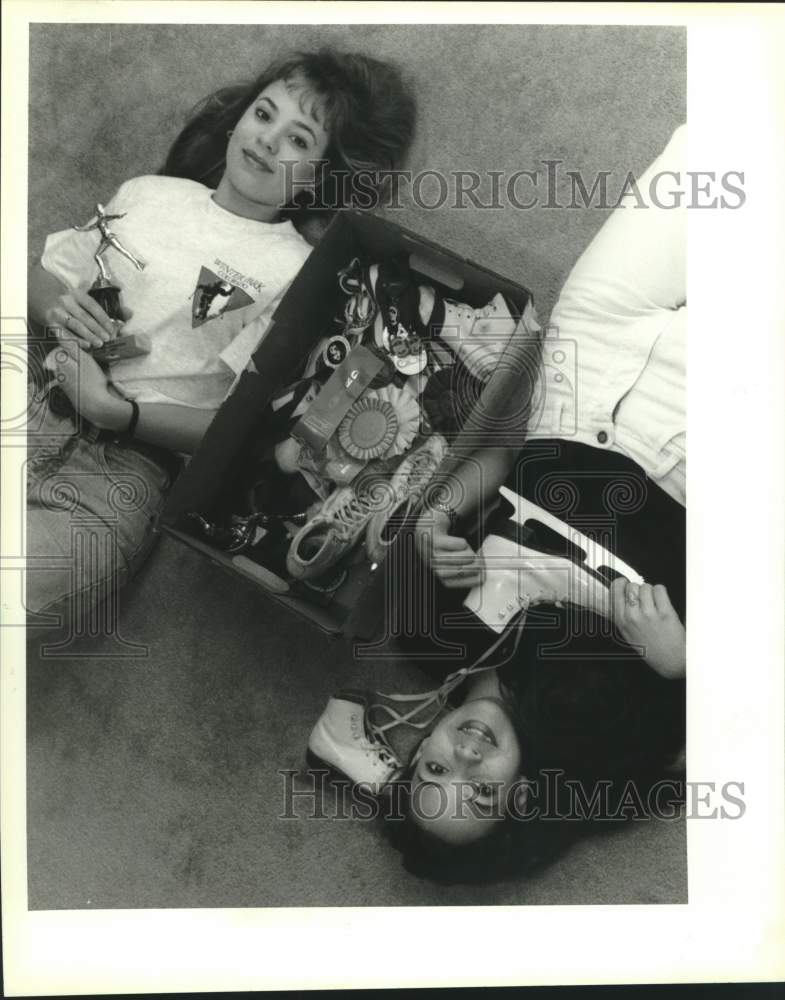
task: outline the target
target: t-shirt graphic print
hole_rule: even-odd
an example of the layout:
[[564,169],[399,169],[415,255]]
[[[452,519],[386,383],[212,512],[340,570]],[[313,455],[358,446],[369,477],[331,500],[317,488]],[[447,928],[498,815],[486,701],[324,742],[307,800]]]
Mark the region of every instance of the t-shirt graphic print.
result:
[[[193,181],[147,175],[125,182],[106,206],[108,214],[120,216],[110,225],[121,244],[147,263],[143,272],[110,247],[105,260],[129,316],[122,333],[143,335],[150,340],[151,353],[117,362],[112,368],[112,380],[121,392],[139,402],[183,405],[203,409],[218,409],[265,334],[278,303],[311,251],[290,221],[266,223],[236,215],[216,204],[211,190]],[[68,229],[49,235],[42,258],[43,267],[69,288],[89,288],[98,272],[94,257],[100,242],[99,232]]]
[[202,266],[193,296],[192,317],[192,328],[195,328],[230,311],[250,305],[254,300],[241,288],[225,278],[220,276],[206,266]]

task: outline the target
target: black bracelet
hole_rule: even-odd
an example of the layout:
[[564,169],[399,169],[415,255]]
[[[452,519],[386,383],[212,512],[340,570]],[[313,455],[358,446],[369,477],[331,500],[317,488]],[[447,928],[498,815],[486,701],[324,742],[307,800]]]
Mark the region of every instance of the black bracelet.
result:
[[125,401],[128,401],[132,407],[132,412],[129,423],[123,434],[124,439],[132,439],[134,436],[140,413],[140,409],[135,400],[129,399]]

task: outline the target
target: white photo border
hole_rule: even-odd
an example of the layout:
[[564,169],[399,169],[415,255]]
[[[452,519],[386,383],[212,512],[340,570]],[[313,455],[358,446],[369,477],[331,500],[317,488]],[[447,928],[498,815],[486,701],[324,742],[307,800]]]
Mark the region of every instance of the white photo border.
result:
[[[664,24],[687,25],[689,150],[690,168],[745,171],[746,204],[736,212],[692,212],[689,231],[689,577],[688,780],[744,780],[746,815],[736,822],[688,821],[689,903],[683,906],[483,907],[481,914],[468,907],[67,911],[27,912],[25,804],[25,685],[23,628],[2,629],[2,839],[4,962],[7,995],[34,995],[357,987],[587,984],[776,980],[783,977],[785,846],[783,739],[783,500],[784,245],[785,109],[785,22],[782,5],[410,4],[27,2],[8,0],[3,11],[2,314],[26,315],[27,24],[31,21],[121,21],[250,23],[389,22]],[[3,496],[3,554],[20,555],[18,498]],[[3,575],[2,613],[13,624],[20,599]],[[4,368],[3,419],[12,411],[14,376]],[[3,455],[6,475],[22,457],[15,448]],[[464,959],[466,921],[474,919],[469,962]]]

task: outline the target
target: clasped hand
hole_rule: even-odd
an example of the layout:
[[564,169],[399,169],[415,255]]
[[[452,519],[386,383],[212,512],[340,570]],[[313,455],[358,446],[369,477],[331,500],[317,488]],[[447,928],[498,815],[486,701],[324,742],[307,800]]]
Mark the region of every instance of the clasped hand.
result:
[[99,347],[116,336],[122,323],[110,318],[101,306],[84,289],[70,289],[59,296],[46,315],[47,324],[51,327],[60,327],[67,331],[69,338],[74,340],[82,350],[88,350],[93,347]]
[[[58,328],[59,346],[47,355],[46,365],[57,377],[60,386],[78,413],[98,428],[108,430],[122,430],[127,426],[129,419],[129,405],[114,389],[105,373],[88,352],[94,347],[99,347],[116,337],[122,325],[121,321],[111,319],[102,307],[85,290],[76,288],[63,292],[47,312],[46,319],[49,326]],[[125,319],[131,315],[124,309]]]
[[686,671],[686,630],[673,606],[664,585],[636,584],[621,576],[613,582],[610,589],[614,624],[625,641],[632,645],[641,647],[641,654],[648,664],[661,676],[671,679],[683,677]]
[[419,516],[416,529],[417,547],[421,556],[444,586],[451,589],[472,588],[481,583],[485,577],[481,558],[464,539],[449,533],[450,520],[447,514],[437,510],[428,510]]
[[120,430],[127,426],[129,419],[129,405],[113,388],[106,374],[94,359],[71,340],[64,340],[46,357],[46,367],[56,375],[59,385],[78,413],[99,429]]

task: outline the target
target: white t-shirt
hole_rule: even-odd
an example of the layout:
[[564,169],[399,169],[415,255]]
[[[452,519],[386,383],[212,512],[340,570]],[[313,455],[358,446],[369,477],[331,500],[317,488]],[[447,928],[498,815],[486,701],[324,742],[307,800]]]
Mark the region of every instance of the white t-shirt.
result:
[[[267,330],[271,315],[312,249],[289,222],[265,223],[237,216],[218,206],[212,199],[213,191],[194,181],[147,175],[125,182],[105,210],[125,217],[107,222],[109,229],[126,249],[146,264],[141,272],[113,246],[102,256],[112,281],[120,287],[121,304],[133,312],[121,332],[147,334],[153,347],[149,355],[116,362],[111,369],[112,381],[127,395],[141,403],[172,403],[203,409],[216,409],[223,401]],[[70,287],[90,288],[99,272],[93,256],[101,239],[97,229],[83,233],[68,229],[48,236],[42,258],[43,267]]]

